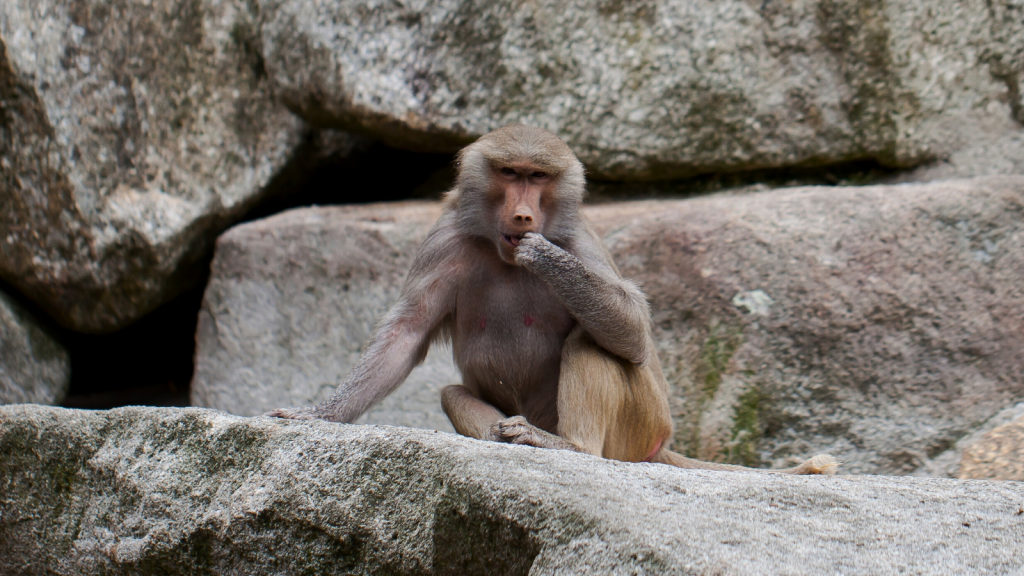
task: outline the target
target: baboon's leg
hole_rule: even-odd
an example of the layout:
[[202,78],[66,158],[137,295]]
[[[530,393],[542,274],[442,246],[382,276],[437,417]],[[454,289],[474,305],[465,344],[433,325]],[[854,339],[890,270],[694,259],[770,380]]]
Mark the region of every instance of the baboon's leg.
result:
[[602,356],[590,347],[581,345],[582,330],[578,327],[571,332],[563,346],[559,377],[557,401],[559,435],[547,432],[531,424],[521,416],[515,416],[501,421],[495,427],[494,432],[502,441],[541,448],[563,449],[602,456],[609,418],[610,405],[614,402],[612,393],[604,389],[608,376],[600,373],[615,369],[604,364]]
[[597,346],[580,328],[576,328],[567,338],[563,347],[560,371],[558,396],[559,434],[569,442],[579,446],[582,451],[599,456],[605,456],[605,445],[614,423],[625,393],[621,365],[606,352]]
[[442,407],[457,432],[462,435],[482,440],[499,440],[492,432],[493,425],[506,418],[504,414],[488,403],[481,400],[467,388],[461,385],[450,385],[441,390]]
[[491,405],[480,399],[464,386],[458,385],[451,385],[444,388],[441,393],[442,407],[457,432],[462,435],[482,440],[492,440],[545,448],[569,449],[579,451],[576,447],[555,436],[532,425],[522,416],[507,417]]
[[568,337],[563,347],[557,401],[559,435],[550,434],[534,426],[521,417],[508,418],[499,423],[496,432],[505,441],[545,448],[567,449],[620,460],[639,461],[654,453],[671,430],[666,402],[660,420],[650,416],[663,408],[656,398],[652,401],[648,382],[644,380],[646,372],[629,362],[613,356],[599,346],[580,328],[576,328]]
[[598,345],[587,333],[579,329],[570,334],[563,349],[562,370],[559,385],[559,432],[565,439],[587,448],[587,452],[622,461],[635,462],[650,460],[672,434],[672,426],[667,397],[667,384],[656,359],[641,365],[614,356]]
[[533,426],[522,416],[507,417],[493,406],[480,399],[463,385],[451,385],[444,388],[441,393],[442,407],[454,427],[459,434],[477,439],[501,441],[545,448],[569,449],[578,451],[578,449],[560,438]]

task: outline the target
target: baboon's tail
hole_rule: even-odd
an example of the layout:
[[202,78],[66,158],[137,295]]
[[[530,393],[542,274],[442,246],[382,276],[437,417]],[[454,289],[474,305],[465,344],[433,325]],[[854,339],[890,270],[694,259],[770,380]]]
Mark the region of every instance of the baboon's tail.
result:
[[793,468],[772,470],[750,468],[736,465],[708,462],[689,458],[668,450],[662,449],[651,461],[688,469],[700,469],[726,471],[741,471],[785,474],[808,475],[816,474],[823,475],[831,475],[836,473],[839,464],[834,458],[828,455],[818,455]]
[[833,475],[838,471],[839,463],[831,455],[821,454],[813,457],[793,468],[776,470],[767,470],[771,472],[802,475]]

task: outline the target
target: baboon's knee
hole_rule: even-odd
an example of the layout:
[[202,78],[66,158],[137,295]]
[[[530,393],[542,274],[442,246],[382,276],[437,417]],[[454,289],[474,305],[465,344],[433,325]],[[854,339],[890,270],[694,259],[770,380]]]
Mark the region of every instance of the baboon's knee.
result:
[[455,384],[446,386],[441,390],[440,394],[442,405],[446,407],[459,400],[468,396],[475,398],[475,396],[464,386]]

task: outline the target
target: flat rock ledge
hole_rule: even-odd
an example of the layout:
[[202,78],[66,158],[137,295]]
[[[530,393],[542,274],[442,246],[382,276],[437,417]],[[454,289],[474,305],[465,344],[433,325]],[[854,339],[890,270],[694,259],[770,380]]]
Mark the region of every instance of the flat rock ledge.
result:
[[865,476],[789,478],[765,474],[686,471],[650,464],[622,464],[581,455],[474,441],[449,434],[401,428],[243,418],[205,409],[124,408],[105,412],[80,411],[32,405],[0,406],[0,573],[7,574],[536,574],[898,574],[1018,574],[1024,552],[1024,484],[1009,482]]

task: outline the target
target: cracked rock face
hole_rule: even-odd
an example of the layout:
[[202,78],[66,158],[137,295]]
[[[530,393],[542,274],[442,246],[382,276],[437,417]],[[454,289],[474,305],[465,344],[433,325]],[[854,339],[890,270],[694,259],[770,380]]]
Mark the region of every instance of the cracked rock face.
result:
[[209,251],[214,237],[265,192],[271,177],[282,166],[300,138],[301,123],[271,99],[251,13],[244,2],[225,0],[4,0],[0,9],[0,276],[34,300],[63,325],[79,331],[106,332],[122,328],[195,282],[196,266]]
[[[1024,177],[998,177],[898,186],[781,189],[753,194],[724,194],[680,201],[619,202],[585,207],[624,275],[638,281],[649,295],[662,366],[671,385],[676,450],[706,459],[776,467],[825,451],[844,463],[844,472],[955,475],[960,440],[981,429],[1024,396],[1024,285]],[[274,407],[308,405],[326,398],[351,368],[385,309],[396,299],[417,244],[440,212],[439,204],[408,204],[300,209],[230,230],[219,242],[197,336],[194,403],[243,414],[258,414]],[[373,422],[448,430],[436,390],[459,381],[447,350],[434,351],[423,370],[367,416]]]
[[38,322],[26,309],[0,291],[0,404],[32,403],[37,404],[57,404],[63,399],[68,390],[70,379],[70,360],[66,351]]
[[98,413],[34,406],[0,406],[0,572],[7,574],[350,574],[451,575],[476,574],[886,574],[898,568],[916,574],[1014,573],[1024,552],[1019,511],[1024,491],[1019,483],[883,477],[784,477],[761,474],[681,470],[658,464],[622,464],[578,454],[477,441],[443,433],[385,427],[241,418],[203,409],[126,408]]
[[405,147],[449,151],[505,124],[517,122],[548,128],[566,140],[597,179],[654,180],[706,173],[821,165],[866,159],[901,168],[947,160],[953,165],[929,178],[998,174],[1001,166],[1024,167],[1024,151],[1017,146],[998,162],[975,150],[1021,133],[1021,54],[1024,49],[1020,3],[1012,0],[945,2],[940,0],[765,2],[724,1],[478,2],[463,0],[435,0],[400,4],[329,0],[318,2],[259,0],[265,23],[261,35],[268,73],[289,106],[315,124],[363,130]]

